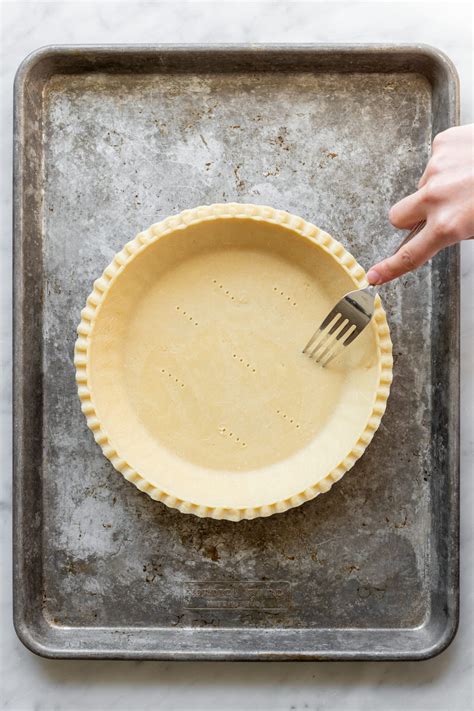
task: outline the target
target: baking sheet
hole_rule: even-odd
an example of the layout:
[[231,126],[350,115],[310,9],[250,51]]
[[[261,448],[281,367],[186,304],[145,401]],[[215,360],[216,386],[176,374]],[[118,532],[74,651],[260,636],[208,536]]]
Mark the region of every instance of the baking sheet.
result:
[[72,357],[78,316],[94,280],[124,243],[150,224],[190,206],[225,201],[265,203],[301,215],[338,238],[365,267],[394,248],[399,240],[385,217],[391,204],[414,189],[428,157],[432,135],[458,121],[458,91],[455,71],[443,54],[426,47],[331,46],[288,47],[53,47],[40,50],[22,64],[15,85],[15,218],[14,569],[15,626],[23,643],[44,656],[191,659],[421,659],[440,652],[454,636],[458,617],[458,249],[450,248],[422,269],[382,289],[394,344],[394,383],[382,427],[362,459],[329,493],[284,514],[237,523],[184,516],[142,495],[113,470],[87,430],[76,393]]

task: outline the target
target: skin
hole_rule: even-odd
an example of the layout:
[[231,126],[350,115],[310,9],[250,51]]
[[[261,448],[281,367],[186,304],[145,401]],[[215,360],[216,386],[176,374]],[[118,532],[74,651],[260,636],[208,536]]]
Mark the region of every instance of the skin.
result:
[[474,234],[474,124],[466,126],[451,128],[437,135],[433,142],[432,155],[419,182],[417,191],[401,200],[390,209],[389,218],[394,227],[401,229],[410,229],[421,220],[426,220],[426,226],[410,241],[393,256],[383,260],[372,267],[366,275],[370,284],[383,284],[417,268],[426,262],[442,249],[457,242],[473,238]]

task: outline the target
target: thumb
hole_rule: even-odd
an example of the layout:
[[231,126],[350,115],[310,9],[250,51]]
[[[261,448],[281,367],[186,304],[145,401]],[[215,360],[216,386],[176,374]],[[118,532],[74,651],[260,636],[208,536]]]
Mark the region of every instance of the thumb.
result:
[[438,252],[442,246],[439,241],[434,239],[433,234],[427,224],[421,231],[406,244],[394,255],[378,263],[371,268],[367,274],[367,278],[370,284],[377,285],[385,283],[403,275],[417,268],[426,262]]

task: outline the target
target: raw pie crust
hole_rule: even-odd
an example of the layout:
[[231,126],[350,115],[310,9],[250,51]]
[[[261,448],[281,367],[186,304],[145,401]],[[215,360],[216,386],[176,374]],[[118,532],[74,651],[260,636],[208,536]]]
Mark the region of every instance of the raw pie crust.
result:
[[302,347],[332,305],[349,289],[366,285],[365,272],[339,242],[303,219],[268,207],[246,204],[220,204],[188,210],[154,225],[124,246],[96,282],[83,310],[75,350],[76,379],[83,412],[101,450],[123,476],[154,499],[188,514],[236,521],[283,512],[325,492],[351,468],[370,442],[384,413],[392,376],[391,340],[385,314],[378,297],[374,319],[366,331],[325,370],[302,354]]

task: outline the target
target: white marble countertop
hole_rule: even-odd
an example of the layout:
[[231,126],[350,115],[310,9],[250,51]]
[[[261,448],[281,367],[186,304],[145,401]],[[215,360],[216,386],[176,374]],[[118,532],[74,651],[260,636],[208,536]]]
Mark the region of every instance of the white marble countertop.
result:
[[473,708],[472,672],[473,658],[473,528],[472,434],[473,430],[473,243],[462,247],[462,464],[462,580],[460,632],[444,654],[430,661],[414,663],[178,663],[91,661],[53,661],[35,657],[17,640],[11,622],[10,537],[10,467],[6,463],[11,459],[11,321],[9,317],[11,285],[11,87],[15,69],[26,54],[46,44],[237,42],[379,42],[429,43],[445,51],[455,63],[461,77],[463,122],[472,122],[472,14],[470,3],[402,2],[225,2],[215,3],[147,2],[0,2],[2,26],[1,111],[1,179],[0,288],[1,298],[0,349],[0,417],[2,473],[0,532],[3,568],[1,598],[1,708],[16,711],[72,711],[209,709],[335,710],[356,711],[360,709],[466,711]]

